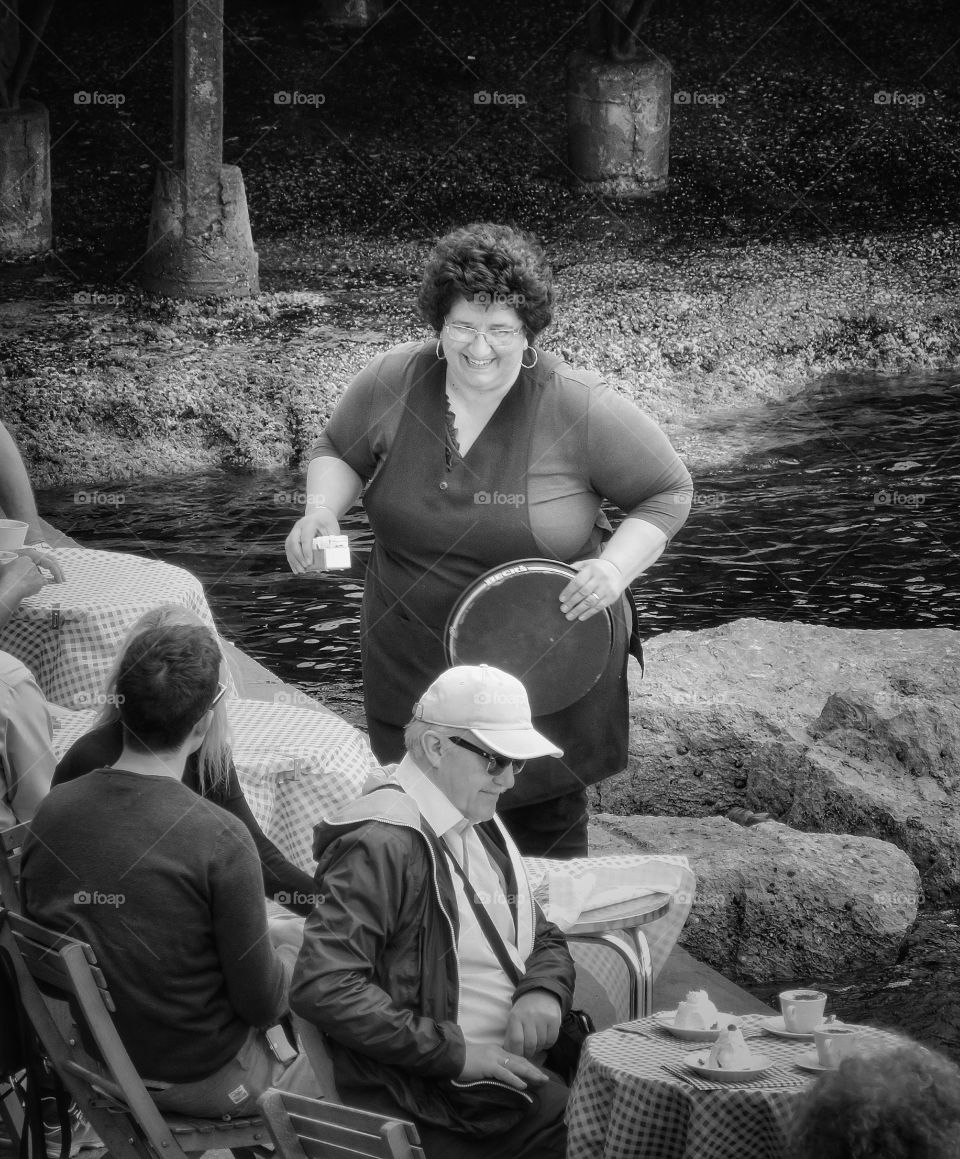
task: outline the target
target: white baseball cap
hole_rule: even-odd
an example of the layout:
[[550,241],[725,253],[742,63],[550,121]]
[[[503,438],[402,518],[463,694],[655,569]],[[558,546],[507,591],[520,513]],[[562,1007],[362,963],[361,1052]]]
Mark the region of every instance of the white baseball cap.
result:
[[533,728],[528,698],[523,685],[517,678],[486,664],[457,666],[445,671],[432,683],[414,707],[414,718],[428,723],[468,730],[495,753],[518,760],[525,760],[540,756],[562,756],[562,750]]

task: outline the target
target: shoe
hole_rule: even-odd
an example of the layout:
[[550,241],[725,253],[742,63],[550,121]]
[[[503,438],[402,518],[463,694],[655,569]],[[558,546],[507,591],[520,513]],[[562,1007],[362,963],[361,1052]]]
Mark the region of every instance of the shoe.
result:
[[[85,1118],[76,1104],[71,1103],[67,1111],[70,1128],[70,1140],[69,1155],[71,1159],[83,1150],[104,1149],[104,1144],[91,1125]],[[52,1101],[44,1099],[44,1111],[46,1151],[48,1159],[60,1159],[62,1147],[62,1135],[59,1121],[51,1124],[47,1121],[50,1115],[49,1105]],[[56,1117],[55,1102],[52,1114]]]

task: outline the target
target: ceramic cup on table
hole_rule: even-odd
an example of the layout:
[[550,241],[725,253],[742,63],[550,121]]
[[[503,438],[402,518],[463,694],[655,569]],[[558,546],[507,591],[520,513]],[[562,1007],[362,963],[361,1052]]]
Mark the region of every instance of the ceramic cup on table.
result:
[[822,1026],[813,1032],[819,1063],[824,1067],[837,1068],[842,1060],[850,1055],[862,1052],[865,1040],[863,1032],[854,1027],[830,1026]]
[[0,519],[0,550],[13,550],[21,548],[24,544],[29,524],[21,521],[6,519]]
[[825,993],[813,990],[798,989],[779,993],[779,998],[785,1029],[795,1033],[811,1033],[822,1023],[827,997]]

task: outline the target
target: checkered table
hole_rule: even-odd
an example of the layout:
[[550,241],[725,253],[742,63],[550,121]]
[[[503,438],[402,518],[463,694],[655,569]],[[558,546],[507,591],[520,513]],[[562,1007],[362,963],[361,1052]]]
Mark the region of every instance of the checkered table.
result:
[[178,604],[193,611],[216,634],[216,628],[200,582],[185,569],[128,554],[73,548],[60,548],[49,551],[59,562],[67,578],[63,584],[50,583],[34,595],[23,600],[16,614],[0,632],[0,648],[18,658],[33,674],[49,702],[73,710],[82,709],[95,705],[121,644],[130,627],[148,610],[163,604]]
[[[658,1027],[656,1015],[627,1024],[630,1032],[615,1027],[591,1036],[586,1042],[568,1104],[568,1159],[784,1159],[793,1101],[816,1077],[795,1066],[796,1059],[814,1048],[811,1042],[782,1040],[763,1033],[758,1027],[763,1015],[737,1016],[753,1051],[770,1057],[772,1070],[750,1083],[724,1083],[702,1078],[683,1069],[683,1056],[699,1050],[706,1056],[711,1045],[682,1042]],[[894,1043],[897,1036],[875,1029],[870,1033],[879,1041]]]

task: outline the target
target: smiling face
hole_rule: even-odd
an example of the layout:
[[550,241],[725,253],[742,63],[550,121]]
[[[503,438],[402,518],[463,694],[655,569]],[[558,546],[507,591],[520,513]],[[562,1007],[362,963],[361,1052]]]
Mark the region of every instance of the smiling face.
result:
[[[472,823],[488,820],[494,816],[501,794],[513,786],[515,779],[514,766],[510,765],[494,777],[486,772],[487,760],[478,754],[450,743],[449,734],[438,729],[433,735],[439,737],[441,743],[434,752],[432,780],[458,810]],[[464,731],[459,734],[479,747],[483,747],[471,732]]]
[[448,362],[454,383],[462,389],[484,393],[505,392],[516,380],[519,374],[525,343],[523,332],[517,333],[508,346],[494,347],[480,334],[468,341],[455,338],[448,329],[449,323],[462,323],[483,331],[499,328],[516,329],[522,327],[522,320],[512,307],[494,304],[489,306],[478,304],[461,297],[454,302],[445,319],[446,325],[440,335],[444,354]]

